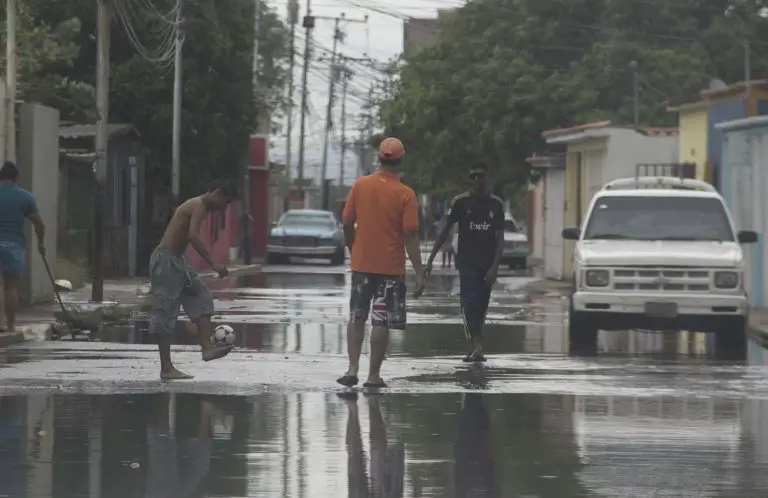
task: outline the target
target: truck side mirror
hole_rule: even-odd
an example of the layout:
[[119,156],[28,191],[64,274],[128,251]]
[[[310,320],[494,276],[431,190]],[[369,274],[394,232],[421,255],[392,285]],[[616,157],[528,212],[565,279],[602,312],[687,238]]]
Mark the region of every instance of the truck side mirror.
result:
[[578,240],[580,236],[580,229],[578,228],[566,228],[562,230],[562,235],[563,239],[568,240]]

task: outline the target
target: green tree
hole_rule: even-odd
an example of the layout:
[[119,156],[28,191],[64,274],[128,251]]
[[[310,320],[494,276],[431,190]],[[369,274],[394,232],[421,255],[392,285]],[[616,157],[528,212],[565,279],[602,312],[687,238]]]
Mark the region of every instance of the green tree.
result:
[[[61,74],[73,66],[80,53],[78,38],[81,28],[81,24],[78,18],[73,16],[65,17],[49,23],[37,21],[40,15],[39,5],[19,1],[17,17],[17,98],[27,101],[35,101],[58,108],[64,118],[85,118],[93,109],[93,87],[85,80]],[[0,72],[5,73],[7,61],[4,57],[0,63]],[[7,31],[4,29],[0,37],[4,47],[7,40]],[[1,20],[5,23],[5,9]]]
[[540,134],[543,130],[592,120],[605,119],[631,124],[634,115],[632,61],[636,61],[640,84],[639,112],[641,125],[673,125],[675,117],[666,111],[667,99],[698,91],[716,77],[730,83],[744,78],[742,38],[749,38],[753,48],[753,77],[763,76],[768,68],[759,54],[760,47],[768,46],[767,21],[758,15],[758,6],[743,3],[726,15],[730,1],[603,0],[479,0],[462,7],[441,30],[438,42],[407,57],[389,97],[382,100],[379,110],[384,132],[402,137],[408,150],[405,180],[421,191],[445,196],[461,189],[468,162],[482,159],[492,166],[496,184],[493,189],[514,196],[530,176],[524,158],[543,147]]
[[[185,42],[183,48],[182,161],[181,180],[183,197],[195,195],[208,186],[211,180],[222,175],[240,175],[246,162],[248,138],[259,126],[258,120],[275,118],[281,109],[288,50],[286,30],[273,9],[264,4],[258,33],[260,58],[257,93],[253,88],[254,2],[247,0],[197,0],[184,2],[183,9]],[[170,55],[168,39],[169,27],[175,0],[114,0],[111,40],[110,121],[131,123],[138,129],[155,185],[165,189],[170,182],[172,127],[173,71],[165,56],[163,64],[147,60],[147,54],[153,57]],[[78,40],[82,49],[72,68],[60,70],[61,75],[94,83],[95,74],[95,35],[96,12],[94,0],[76,0],[52,3],[45,0],[27,0],[42,7],[40,21],[53,24],[75,17],[82,22]],[[153,53],[139,53],[136,43]]]

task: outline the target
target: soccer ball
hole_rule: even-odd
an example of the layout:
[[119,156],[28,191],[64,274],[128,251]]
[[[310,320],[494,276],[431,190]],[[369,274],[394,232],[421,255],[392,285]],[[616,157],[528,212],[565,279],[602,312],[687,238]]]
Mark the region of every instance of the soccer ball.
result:
[[230,345],[234,344],[236,337],[235,331],[231,326],[227,325],[218,325],[215,329],[212,336],[212,341],[217,345]]

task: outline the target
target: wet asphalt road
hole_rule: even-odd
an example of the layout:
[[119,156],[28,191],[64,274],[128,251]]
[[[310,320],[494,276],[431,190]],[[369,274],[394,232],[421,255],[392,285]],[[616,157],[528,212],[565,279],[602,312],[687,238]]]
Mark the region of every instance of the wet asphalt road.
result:
[[531,278],[507,275],[497,284],[488,316],[487,365],[470,368],[459,361],[466,350],[457,305],[458,280],[452,275],[435,275],[421,301],[409,303],[409,330],[392,333],[391,351],[382,372],[392,387],[378,395],[349,394],[333,383],[346,367],[344,330],[350,274],[336,268],[306,265],[270,268],[267,272],[215,283],[220,321],[232,324],[238,333],[238,349],[225,360],[203,364],[180,323],[180,346],[174,353],[180,367],[197,376],[193,382],[160,383],[145,319],[106,331],[103,343],[57,342],[24,345],[0,352],[0,497],[326,497],[768,497],[768,361],[762,347],[752,344],[746,361],[722,361],[709,338],[699,334],[665,334],[631,331],[601,335],[597,357],[569,357],[562,300],[558,296],[532,297],[520,290]]

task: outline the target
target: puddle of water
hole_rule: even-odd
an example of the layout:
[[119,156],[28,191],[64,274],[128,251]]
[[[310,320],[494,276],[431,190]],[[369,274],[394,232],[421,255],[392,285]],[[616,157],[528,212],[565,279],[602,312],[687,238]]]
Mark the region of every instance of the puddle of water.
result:
[[317,496],[458,497],[547,496],[565,498],[596,496],[765,496],[768,491],[768,428],[759,422],[768,415],[768,402],[661,398],[640,399],[591,396],[449,394],[372,396],[346,400],[328,392],[297,394],[263,394],[249,397],[172,394],[92,396],[76,395],[42,395],[0,397],[0,496],[52,497],[207,496],[308,498]]

